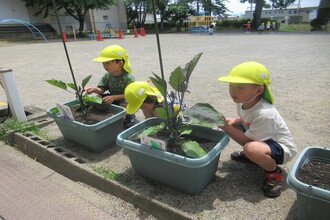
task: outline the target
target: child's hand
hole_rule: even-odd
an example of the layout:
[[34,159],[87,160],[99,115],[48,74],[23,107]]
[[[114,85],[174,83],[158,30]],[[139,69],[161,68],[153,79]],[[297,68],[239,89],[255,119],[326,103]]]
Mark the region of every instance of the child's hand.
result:
[[102,99],[104,103],[109,104],[113,103],[115,101],[114,96],[105,96],[107,97],[103,97]]
[[86,88],[85,90],[87,94],[90,94],[94,92],[94,88]]

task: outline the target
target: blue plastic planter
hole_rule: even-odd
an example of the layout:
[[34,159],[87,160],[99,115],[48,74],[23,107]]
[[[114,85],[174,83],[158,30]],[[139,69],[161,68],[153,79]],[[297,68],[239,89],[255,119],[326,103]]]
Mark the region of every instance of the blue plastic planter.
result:
[[295,190],[297,194],[297,206],[298,216],[297,216],[299,220],[309,220],[313,219],[322,220],[330,220],[330,191],[321,188],[306,184],[298,180],[296,176],[300,169],[309,162],[313,161],[317,161],[321,162],[330,163],[330,148],[314,147],[308,147],[301,153],[296,161],[287,178],[287,182],[289,186]]
[[181,190],[189,194],[194,195],[202,191],[208,184],[214,176],[217,169],[221,151],[226,147],[229,141],[228,135],[222,131],[199,126],[193,126],[193,134],[198,137],[202,137],[206,139],[218,142],[216,146],[203,157],[195,159],[152,148],[148,146],[130,141],[128,138],[137,134],[151,126],[157,125],[162,121],[157,118],[150,118],[120,133],[117,138],[117,145],[121,146],[126,149],[127,154],[134,170],[142,175],[162,183]]
[[[51,108],[47,110],[47,115],[54,119],[62,134],[65,138],[90,150],[94,152],[101,152],[115,144],[117,136],[123,129],[123,119],[126,114],[125,112],[125,108],[116,105],[102,104],[95,104],[95,107],[99,108],[106,111],[114,113],[115,115],[100,122],[92,125],[88,125],[75,121],[63,118],[58,113],[56,114],[51,113],[56,106]],[[64,105],[74,105],[78,103],[76,100],[68,102]]]

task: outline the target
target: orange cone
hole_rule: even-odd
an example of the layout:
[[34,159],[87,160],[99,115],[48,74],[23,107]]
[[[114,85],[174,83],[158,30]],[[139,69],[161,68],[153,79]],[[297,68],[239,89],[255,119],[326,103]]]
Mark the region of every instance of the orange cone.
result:
[[138,38],[138,32],[135,26],[134,25],[134,30],[135,36],[133,37]]
[[119,29],[119,35],[118,39],[124,39],[122,32],[122,29]]
[[103,39],[100,33],[100,31],[96,32],[98,33],[97,37],[97,41],[103,41]]
[[64,41],[64,42],[68,42],[68,40],[64,31],[62,31],[62,37]]

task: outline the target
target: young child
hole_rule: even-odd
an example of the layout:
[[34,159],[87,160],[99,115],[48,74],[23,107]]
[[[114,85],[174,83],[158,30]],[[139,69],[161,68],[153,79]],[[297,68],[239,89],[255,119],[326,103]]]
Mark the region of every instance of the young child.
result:
[[219,78],[218,81],[229,82],[229,93],[234,102],[237,103],[237,110],[239,118],[226,118],[225,125],[220,127],[235,141],[243,147],[243,151],[239,152],[232,152],[231,157],[234,161],[245,162],[252,162],[263,168],[265,173],[265,182],[262,188],[266,197],[275,197],[279,196],[285,179],[283,171],[278,165],[285,163],[291,159],[297,152],[293,138],[285,122],[279,113],[273,105],[274,101],[272,94],[269,88],[270,82],[270,75],[268,71],[262,64],[255,62],[245,62],[233,68],[228,76]]
[[[93,59],[93,61],[97,62],[102,63],[104,68],[108,72],[104,74],[96,88],[87,88],[86,91],[88,94],[95,93],[102,97],[104,103],[118,105],[126,107],[127,103],[125,100],[124,93],[125,88],[131,83],[135,81],[134,77],[132,76],[132,72],[129,59],[125,49],[117,45],[112,45],[107,47],[101,51],[100,57]],[[132,126],[135,122],[135,115],[126,115],[124,122],[124,127],[127,128]],[[109,93],[104,94],[107,90]]]
[[149,85],[149,83],[141,81],[137,81],[135,82],[130,84],[126,87],[125,92],[125,98],[127,102],[126,111],[129,114],[134,114],[141,108],[146,119],[152,117],[158,117],[158,113],[155,110],[158,104],[164,101],[164,97],[161,94],[158,89],[153,87]]
[[258,28],[259,34],[262,34],[265,28],[264,23],[262,23]]
[[251,23],[249,20],[248,23],[243,26],[246,26],[246,33],[250,34],[251,27]]

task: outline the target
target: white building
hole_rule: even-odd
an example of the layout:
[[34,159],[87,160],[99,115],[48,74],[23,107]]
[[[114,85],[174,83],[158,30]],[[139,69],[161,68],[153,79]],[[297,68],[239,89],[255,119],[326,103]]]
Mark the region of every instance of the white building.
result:
[[[117,29],[121,28],[126,29],[127,27],[127,18],[125,5],[123,0],[119,0],[117,7],[116,5],[110,6],[109,10],[91,10],[86,14],[84,28],[85,31],[94,31],[98,30],[102,31],[105,30],[107,25],[111,24],[111,28]],[[54,13],[44,19],[41,15],[37,16],[34,15],[37,10],[34,8],[26,8],[24,4],[21,0],[0,0],[0,20],[11,19],[23,20],[23,21],[34,24],[49,24],[59,32],[59,29],[56,17]],[[58,12],[62,30],[66,31],[79,30],[79,22],[72,17],[64,15],[63,10]],[[12,24],[16,24],[16,22],[5,22],[6,25]]]
[[[308,23],[312,20],[317,17],[317,13],[318,7],[308,7],[300,8],[302,7],[297,7],[297,5],[292,5],[285,9],[263,9],[262,12],[261,17],[264,18],[273,18],[273,19],[283,23]],[[250,8],[250,6],[245,12],[245,18],[253,18],[253,14],[254,8],[252,8],[252,13]]]

